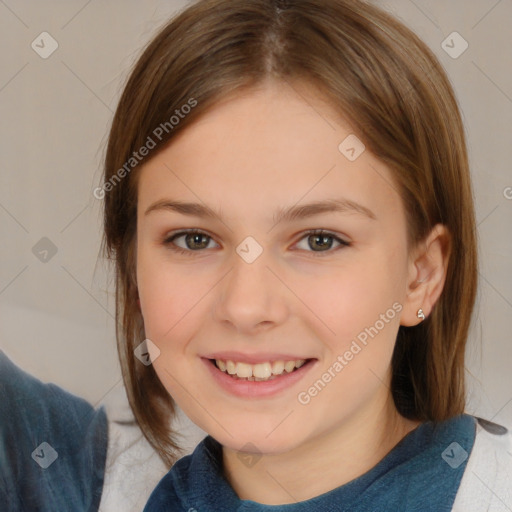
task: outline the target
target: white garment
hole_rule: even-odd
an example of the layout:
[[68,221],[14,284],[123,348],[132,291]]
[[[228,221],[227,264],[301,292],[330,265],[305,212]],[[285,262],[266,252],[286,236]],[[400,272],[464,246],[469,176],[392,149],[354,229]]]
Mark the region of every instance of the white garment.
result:
[[510,427],[506,433],[498,433],[504,431],[503,427],[489,422],[478,422],[477,426],[475,442],[467,463],[452,510],[452,512],[512,512],[512,432]]
[[[168,470],[158,455],[145,439],[136,423],[124,393],[124,389],[120,387],[105,405],[108,419],[109,437],[103,492],[99,512],[141,512],[155,487]],[[453,507],[451,512],[512,512],[512,429],[503,434],[497,433],[506,430],[493,423],[482,421],[477,423],[475,442],[467,463]],[[179,410],[173,426],[174,430],[180,433],[179,445],[183,447],[183,455],[190,453],[206,434],[196,426]]]
[[[161,479],[168,471],[162,460],[143,435],[135,420],[125,395],[124,388],[119,387],[109,397],[108,402],[104,403],[108,421],[108,446],[103,489],[99,512],[141,512],[149,498],[151,493]],[[207,435],[196,426],[178,409],[176,418],[173,423],[173,429],[180,433],[179,444],[183,449],[183,455],[191,453],[197,444]]]

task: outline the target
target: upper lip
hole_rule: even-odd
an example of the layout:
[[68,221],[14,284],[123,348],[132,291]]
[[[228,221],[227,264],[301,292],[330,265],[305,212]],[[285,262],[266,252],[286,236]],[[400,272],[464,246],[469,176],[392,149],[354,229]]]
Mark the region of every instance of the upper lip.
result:
[[278,353],[264,353],[250,354],[238,352],[228,351],[226,352],[217,352],[208,354],[203,356],[205,358],[226,361],[240,362],[250,364],[255,364],[274,361],[287,361],[304,360],[313,359],[309,357]]

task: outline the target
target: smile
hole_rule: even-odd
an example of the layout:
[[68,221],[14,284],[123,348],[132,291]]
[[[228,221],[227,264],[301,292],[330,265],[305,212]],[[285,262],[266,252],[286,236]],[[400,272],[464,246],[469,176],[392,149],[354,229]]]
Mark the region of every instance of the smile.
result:
[[216,359],[212,360],[218,369],[236,379],[241,379],[249,381],[265,381],[274,379],[284,373],[291,373],[305,364],[306,360],[302,359],[285,361],[281,360],[275,361],[269,361],[256,364],[250,364],[242,362],[237,362],[229,360]]
[[[293,356],[281,357],[272,357],[269,353],[267,361],[264,355],[254,356],[246,356],[242,355],[238,358],[236,354],[216,355],[201,358],[214,382],[227,393],[246,399],[269,398],[294,387],[320,362],[316,359],[292,359]],[[236,359],[246,359],[241,361]]]

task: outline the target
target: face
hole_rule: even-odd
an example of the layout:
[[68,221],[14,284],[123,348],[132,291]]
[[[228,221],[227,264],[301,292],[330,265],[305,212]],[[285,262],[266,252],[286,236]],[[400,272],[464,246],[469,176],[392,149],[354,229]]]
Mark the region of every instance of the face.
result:
[[137,233],[137,282],[146,335],[161,351],[152,363],[162,383],[190,419],[228,448],[238,449],[251,442],[262,453],[283,453],[339,428],[356,415],[372,415],[389,396],[390,363],[406,292],[408,261],[405,213],[388,168],[349,138],[353,131],[309,89],[271,82],[260,88],[220,103],[175,138],[170,145],[143,166],[139,177]]

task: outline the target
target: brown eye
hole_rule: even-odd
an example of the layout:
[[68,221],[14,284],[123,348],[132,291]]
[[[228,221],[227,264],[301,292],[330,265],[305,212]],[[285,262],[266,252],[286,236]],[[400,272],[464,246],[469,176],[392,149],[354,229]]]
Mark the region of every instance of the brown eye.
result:
[[[327,253],[336,251],[336,250],[346,246],[350,246],[350,243],[343,240],[334,234],[320,230],[313,230],[305,234],[301,240],[307,240],[307,247],[300,248],[309,252],[318,253]],[[333,244],[337,244],[337,246],[331,251]]]
[[318,250],[329,249],[332,247],[334,240],[333,236],[323,235],[310,235],[308,238],[308,244],[313,250],[317,250],[318,247],[320,249]]
[[[164,240],[164,245],[169,246],[174,250],[185,253],[197,252],[208,248],[209,244],[214,240],[210,236],[205,233],[197,231],[182,231],[169,237]],[[176,241],[182,239],[181,243],[176,243]]]
[[[195,249],[203,249],[207,247],[209,242],[209,237],[205,235],[199,233],[186,234],[184,239],[186,244],[187,248],[194,250]],[[206,243],[204,242],[206,238]]]

